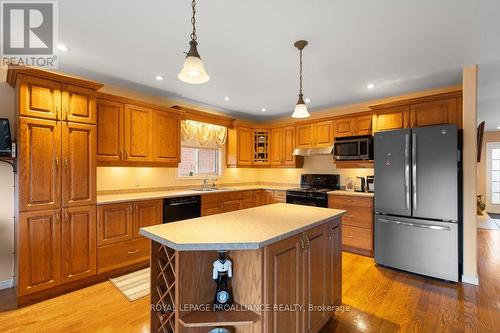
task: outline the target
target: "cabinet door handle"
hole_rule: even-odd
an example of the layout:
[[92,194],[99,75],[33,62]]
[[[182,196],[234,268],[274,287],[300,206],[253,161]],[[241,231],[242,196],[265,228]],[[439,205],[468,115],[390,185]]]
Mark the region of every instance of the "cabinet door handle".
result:
[[64,109],[65,111],[65,120],[67,123],[68,119],[68,109],[66,105]]
[[60,217],[59,210],[56,214],[56,223],[59,223],[60,219]]
[[129,204],[128,209],[129,214],[133,213],[132,212],[132,204]]
[[124,152],[124,159],[127,160],[128,158],[128,153],[126,149]]
[[138,250],[134,250],[132,251],[128,251],[128,254],[134,254],[140,251]]
[[66,158],[64,158],[64,164],[65,168],[68,168],[68,159]]
[[304,250],[305,248],[305,246],[303,238],[304,237],[300,237],[301,249]]
[[68,221],[68,219],[69,215],[67,210],[65,210],[65,220]]
[[57,157],[55,157],[55,163],[57,169],[59,166],[59,158]]
[[59,108],[56,104],[55,109],[56,107],[56,120],[59,120]]
[[119,152],[119,159],[122,160],[123,158],[123,152],[121,149]]

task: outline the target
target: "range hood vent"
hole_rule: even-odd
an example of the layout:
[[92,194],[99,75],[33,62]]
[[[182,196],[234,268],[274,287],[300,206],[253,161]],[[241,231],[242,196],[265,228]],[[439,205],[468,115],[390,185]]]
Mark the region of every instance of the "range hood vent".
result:
[[329,147],[313,148],[298,148],[294,149],[293,154],[293,155],[298,156],[304,156],[325,155],[329,155],[333,154],[333,146]]

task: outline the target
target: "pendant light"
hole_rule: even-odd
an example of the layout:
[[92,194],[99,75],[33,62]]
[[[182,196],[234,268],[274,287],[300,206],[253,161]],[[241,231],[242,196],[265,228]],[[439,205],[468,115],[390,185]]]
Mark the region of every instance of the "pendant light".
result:
[[190,36],[191,39],[189,43],[190,46],[185,59],[182,70],[178,75],[178,77],[181,81],[192,84],[199,84],[207,82],[209,80],[209,76],[206,71],[203,64],[200,56],[197,49],[197,43],[196,26],[195,28],[196,20],[195,16],[196,12],[196,1],[192,0],[191,4],[192,10],[192,15],[191,19],[192,27],[192,32]]
[[299,71],[300,75],[299,76],[299,85],[300,83],[299,97],[293,113],[291,117],[296,118],[306,118],[310,117],[307,107],[303,99],[303,89],[302,84],[303,86],[302,67],[302,51],[308,44],[308,42],[304,40],[299,40],[294,43],[294,46],[298,49],[300,54]]

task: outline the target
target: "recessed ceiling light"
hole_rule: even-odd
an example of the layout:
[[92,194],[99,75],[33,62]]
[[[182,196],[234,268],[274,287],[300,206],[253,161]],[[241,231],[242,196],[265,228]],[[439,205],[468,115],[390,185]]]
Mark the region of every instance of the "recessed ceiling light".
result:
[[368,89],[373,89],[375,86],[375,84],[371,83],[370,82],[367,86]]
[[60,43],[56,45],[57,49],[64,52],[68,51],[69,49],[66,45],[62,44],[60,44]]
[[165,78],[161,75],[157,75],[155,76],[156,80],[161,81],[165,80],[163,79]]
[[310,98],[306,98],[305,101],[305,103],[310,103],[311,99],[310,101]]
[[497,126],[497,130],[500,130],[500,126]]
[[230,97],[226,96],[224,98],[225,101],[229,101],[230,99]]
[[265,108],[263,108],[262,107],[261,112],[265,112],[268,110]]

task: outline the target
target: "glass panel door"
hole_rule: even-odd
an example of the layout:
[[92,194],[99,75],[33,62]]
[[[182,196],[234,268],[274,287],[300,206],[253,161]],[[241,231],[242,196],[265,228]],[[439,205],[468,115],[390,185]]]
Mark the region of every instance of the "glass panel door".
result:
[[496,213],[500,213],[500,145],[499,141],[494,143],[487,143],[487,183],[486,196],[487,212]]

